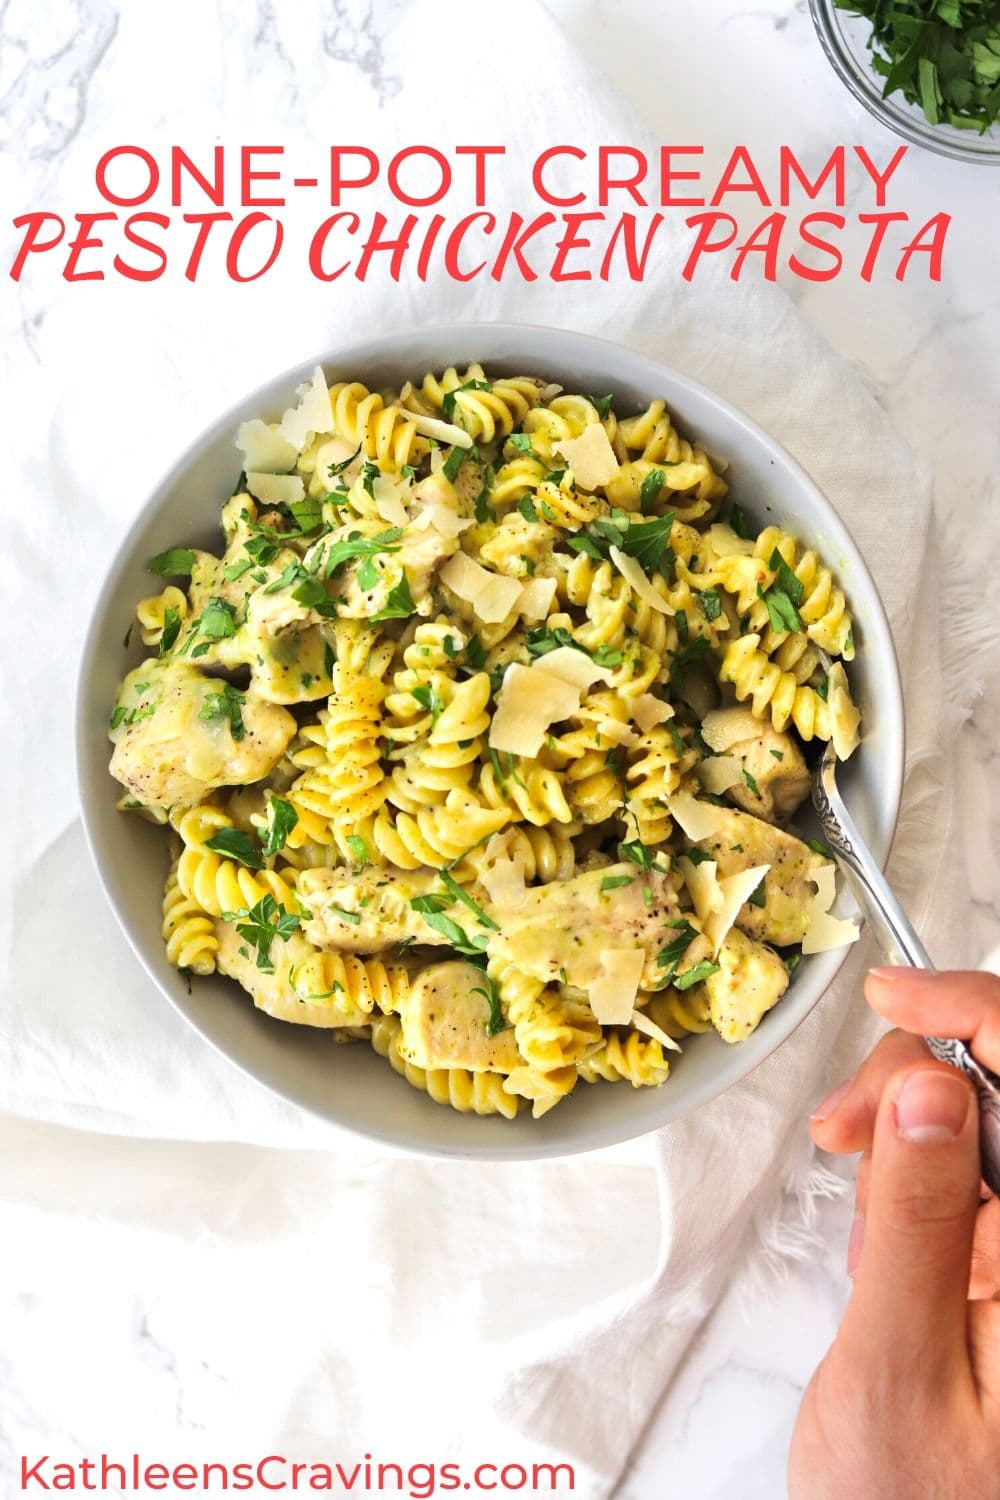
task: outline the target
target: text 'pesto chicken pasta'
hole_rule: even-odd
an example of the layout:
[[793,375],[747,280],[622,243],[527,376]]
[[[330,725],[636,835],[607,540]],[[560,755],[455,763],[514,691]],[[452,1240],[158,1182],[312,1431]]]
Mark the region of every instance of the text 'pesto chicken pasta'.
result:
[[121,804],[166,825],[171,852],[162,909],[169,961],[198,975],[218,971],[235,979],[269,1016],[329,1030],[336,1041],[363,1040],[432,1100],[481,1114],[546,1113],[583,1080],[663,1084],[680,1037],[713,1028],[730,1043],[746,1038],[783,993],[800,955],[857,935],[828,915],[834,889],[829,857],[787,827],[809,789],[803,742],[829,739],[842,758],[857,746],[859,722],[845,667],[855,655],[850,607],[822,558],[775,525],[759,531],[728,498],[721,463],[678,432],[662,400],[627,416],[602,392],[572,392],[532,376],[494,378],[476,364],[385,392],[315,374],[279,422],[246,421],[236,434],[244,469],[222,512],[222,556],[177,545],[149,562],[168,585],[136,609],[148,658],[123,679],[111,717],[112,773],[126,789]]

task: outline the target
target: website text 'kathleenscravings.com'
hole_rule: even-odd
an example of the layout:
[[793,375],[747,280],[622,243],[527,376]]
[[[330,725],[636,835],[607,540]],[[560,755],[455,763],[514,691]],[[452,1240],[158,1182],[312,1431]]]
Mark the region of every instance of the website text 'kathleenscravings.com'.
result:
[[466,1469],[457,1463],[376,1461],[370,1453],[351,1463],[295,1460],[279,1453],[236,1462],[205,1461],[164,1464],[134,1453],[117,1459],[103,1453],[94,1458],[61,1459],[50,1454],[20,1457],[20,1487],[22,1493],[67,1492],[117,1493],[210,1494],[233,1492],[248,1494],[297,1493],[389,1494],[425,1500],[441,1493],[511,1491],[553,1493],[575,1489],[575,1471],[569,1463],[482,1462]]

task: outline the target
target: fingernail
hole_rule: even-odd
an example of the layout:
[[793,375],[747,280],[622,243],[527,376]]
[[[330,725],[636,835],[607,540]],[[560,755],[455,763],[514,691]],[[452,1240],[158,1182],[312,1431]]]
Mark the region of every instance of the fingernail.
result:
[[851,1077],[840,1084],[819,1103],[810,1115],[811,1122],[823,1122],[833,1114],[849,1090],[853,1081]]
[[923,1068],[907,1077],[896,1101],[896,1117],[899,1134],[911,1142],[921,1144],[942,1142],[953,1139],[961,1132],[969,1111],[971,1095],[968,1085],[956,1074]]
[[856,1214],[853,1220],[849,1236],[847,1251],[847,1271],[849,1276],[853,1277],[857,1269],[860,1259],[864,1235],[865,1217],[860,1214]]

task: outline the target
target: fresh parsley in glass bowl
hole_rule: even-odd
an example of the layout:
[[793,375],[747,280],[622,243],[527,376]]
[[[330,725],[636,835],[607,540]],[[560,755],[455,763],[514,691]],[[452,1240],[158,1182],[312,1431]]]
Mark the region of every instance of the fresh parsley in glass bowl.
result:
[[822,47],[843,84],[873,116],[904,139],[945,156],[969,162],[1000,163],[1000,0],[810,0],[810,8]]

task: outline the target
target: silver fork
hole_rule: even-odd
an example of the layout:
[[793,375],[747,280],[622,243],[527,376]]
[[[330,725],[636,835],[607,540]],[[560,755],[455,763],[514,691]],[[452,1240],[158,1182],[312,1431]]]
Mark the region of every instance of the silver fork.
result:
[[[822,828],[823,835],[847,881],[878,944],[890,964],[932,970],[934,966],[911,923],[858,830],[836,785],[837,759],[830,742],[812,771],[812,800]],[[974,1082],[979,1104],[982,1177],[991,1191],[1000,1196],[1000,1078],[976,1059],[964,1040],[936,1037],[923,1038],[932,1056],[961,1070]],[[824,670],[829,670],[831,660],[822,652]]]

